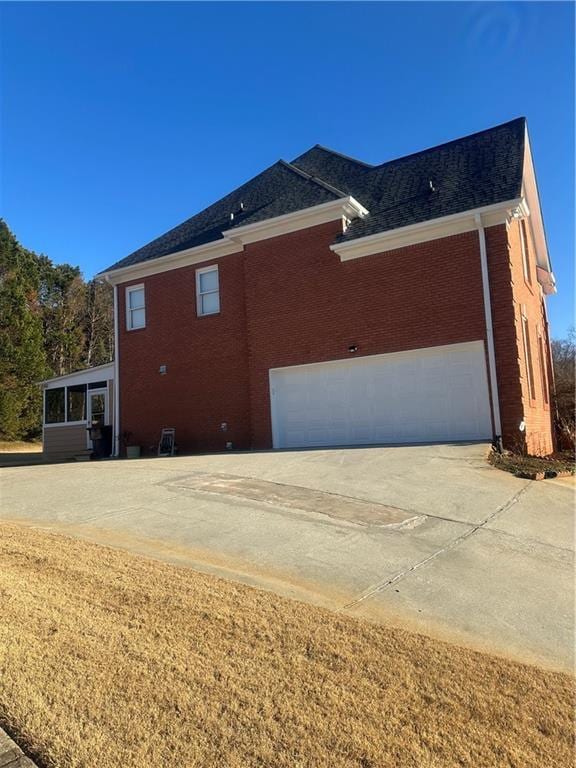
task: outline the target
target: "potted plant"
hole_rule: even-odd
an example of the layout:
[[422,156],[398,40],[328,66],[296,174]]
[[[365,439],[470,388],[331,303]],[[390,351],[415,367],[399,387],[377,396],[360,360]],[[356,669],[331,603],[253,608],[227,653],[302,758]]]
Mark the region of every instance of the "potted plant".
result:
[[141,449],[140,445],[136,444],[133,439],[133,434],[127,430],[122,433],[122,443],[126,454],[126,458],[139,458],[141,454]]

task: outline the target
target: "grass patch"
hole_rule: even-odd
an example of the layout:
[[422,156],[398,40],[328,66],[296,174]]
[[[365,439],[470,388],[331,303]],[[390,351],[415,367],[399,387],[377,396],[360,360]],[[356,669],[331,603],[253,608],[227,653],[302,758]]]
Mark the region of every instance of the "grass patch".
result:
[[574,453],[570,452],[559,453],[549,457],[540,457],[515,454],[508,452],[501,454],[492,450],[489,455],[489,462],[497,468],[518,475],[542,473],[547,477],[553,477],[567,473],[574,474],[575,470],[575,460]]
[[42,441],[4,441],[0,440],[0,453],[37,453],[42,451]]
[[572,719],[573,682],[569,676],[470,651],[399,630],[379,626],[192,571],[18,525],[0,523],[0,605],[0,718],[21,743],[46,766],[62,768],[146,768],[172,765],[187,768],[348,768],[477,766],[573,766]]

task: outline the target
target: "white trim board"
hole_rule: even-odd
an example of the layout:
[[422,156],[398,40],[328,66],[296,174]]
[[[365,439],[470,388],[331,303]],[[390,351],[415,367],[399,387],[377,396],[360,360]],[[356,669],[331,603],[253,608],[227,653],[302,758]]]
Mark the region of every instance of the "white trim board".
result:
[[246,244],[274,237],[319,225],[331,221],[341,220],[344,229],[344,221],[368,215],[368,211],[350,195],[332,201],[254,223],[225,230],[222,239],[209,243],[169,254],[143,262],[109,271],[100,273],[100,277],[113,285],[143,278],[155,274],[220,258],[243,251]]
[[556,293],[556,285],[548,250],[538,190],[528,132],[526,127],[523,173],[523,193],[526,197],[531,213],[529,224],[532,234],[532,239],[535,245],[539,281],[543,288],[545,294]]
[[130,266],[103,273],[98,275],[114,286],[115,285],[134,280],[138,280],[155,274],[205,262],[243,251],[243,246],[228,240],[223,239],[207,244],[169,254]]
[[474,231],[478,228],[477,217],[481,216],[483,225],[487,227],[506,222],[513,216],[525,216],[528,212],[523,199],[518,198],[507,202],[466,211],[452,215],[429,220],[364,237],[331,245],[330,249],[340,257],[341,261],[345,261],[385,252],[470,231]]
[[85,420],[75,421],[70,421],[50,423],[44,424],[44,427],[48,429],[58,428],[65,427],[84,426],[88,423],[86,419]]
[[498,384],[496,365],[495,351],[490,293],[490,285],[485,230],[482,224],[482,217],[477,214],[477,220],[483,291],[483,298],[485,318],[488,359],[488,371],[490,383],[491,411],[495,436],[501,438],[502,434]]
[[[146,289],[144,283],[138,283],[136,284],[131,284],[125,287],[125,294],[124,298],[125,304],[125,327],[126,331],[132,331],[144,329],[146,328]],[[142,307],[138,307],[134,308],[130,306],[130,296],[132,292],[142,291],[144,299]],[[144,310],[144,323],[141,325],[132,325],[132,311]]]
[[[221,310],[220,291],[220,280],[218,264],[210,264],[212,265],[196,269],[195,275],[196,291],[196,311],[197,317],[206,317],[219,314]],[[216,271],[217,288],[209,291],[201,291],[201,275]],[[208,312],[203,311],[203,297],[207,295],[213,295],[217,295],[218,303],[218,309],[214,311]]]
[[349,196],[316,206],[251,224],[236,227],[223,232],[224,236],[243,245],[254,242],[337,220],[345,217],[350,220],[358,217],[363,218],[369,213],[354,197]]
[[51,389],[63,386],[96,382],[102,380],[114,380],[114,362],[113,362],[50,379],[40,382],[44,389]]
[[113,407],[113,456],[119,456],[120,448],[120,434],[119,429],[120,421],[119,417],[120,413],[120,408],[119,393],[120,389],[119,360],[120,355],[119,344],[118,290],[117,285],[113,285],[113,292],[114,318],[114,336],[115,354],[113,376],[113,396],[114,400]]

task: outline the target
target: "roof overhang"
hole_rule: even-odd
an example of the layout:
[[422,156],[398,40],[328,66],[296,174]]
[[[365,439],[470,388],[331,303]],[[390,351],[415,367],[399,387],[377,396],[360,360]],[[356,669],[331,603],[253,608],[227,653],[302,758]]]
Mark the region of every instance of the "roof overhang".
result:
[[524,149],[523,184],[523,194],[526,199],[530,213],[528,220],[536,253],[538,280],[542,286],[544,293],[548,294],[556,292],[556,286],[547,245],[546,236],[540,202],[538,189],[529,138],[528,131],[526,127]]
[[208,261],[243,251],[243,246],[224,238],[216,241],[176,252],[135,264],[101,273],[97,276],[113,285],[141,279],[159,273]]
[[212,260],[243,251],[246,244],[275,237],[333,221],[342,220],[344,229],[346,223],[356,218],[366,216],[369,212],[356,200],[349,195],[332,201],[254,223],[236,227],[223,231],[223,238],[200,246],[179,251],[132,265],[99,273],[99,277],[114,285],[130,281],[139,280],[151,275]]
[[344,261],[347,261],[397,249],[478,229],[478,214],[481,218],[482,226],[487,227],[509,222],[513,218],[522,217],[528,214],[528,209],[522,197],[508,201],[429,220],[356,239],[337,243],[329,247]]
[[102,365],[74,372],[74,373],[64,375],[38,382],[44,389],[56,388],[61,386],[93,383],[98,381],[114,379],[114,362],[110,362]]
[[224,236],[238,243],[246,244],[296,231],[343,218],[350,220],[368,215],[368,210],[351,196],[347,196],[326,203],[251,224],[235,227],[223,232]]

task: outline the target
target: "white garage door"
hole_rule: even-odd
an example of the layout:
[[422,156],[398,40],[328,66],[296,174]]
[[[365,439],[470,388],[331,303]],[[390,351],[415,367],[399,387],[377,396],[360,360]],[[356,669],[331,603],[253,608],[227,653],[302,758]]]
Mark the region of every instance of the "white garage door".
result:
[[274,448],[409,442],[455,441],[491,439],[492,433],[487,376],[483,341],[474,342],[277,369],[270,370],[270,382],[273,438]]

